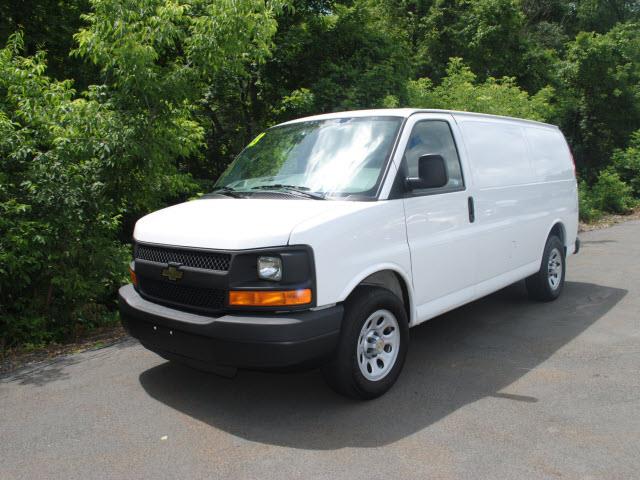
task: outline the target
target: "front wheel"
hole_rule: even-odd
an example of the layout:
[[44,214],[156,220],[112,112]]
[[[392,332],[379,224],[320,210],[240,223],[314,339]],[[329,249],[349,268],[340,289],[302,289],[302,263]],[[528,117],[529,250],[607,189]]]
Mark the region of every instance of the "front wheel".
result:
[[566,267],[565,262],[564,246],[561,240],[555,236],[550,236],[547,241],[543,254],[540,270],[535,274],[526,279],[526,284],[529,295],[532,299],[543,301],[552,301],[558,298],[563,288],[564,284]]
[[342,330],[338,347],[332,360],[323,370],[324,377],[329,385],[340,394],[362,399],[370,399],[378,397],[390,389],[397,379],[403,366],[408,346],[408,321],[403,302],[390,291],[380,287],[359,287],[346,303]]

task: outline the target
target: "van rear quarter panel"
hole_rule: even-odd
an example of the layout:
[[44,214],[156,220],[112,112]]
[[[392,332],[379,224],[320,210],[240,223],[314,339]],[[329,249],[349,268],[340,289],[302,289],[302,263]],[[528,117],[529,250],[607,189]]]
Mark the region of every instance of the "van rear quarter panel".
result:
[[519,268],[524,268],[530,273],[537,271],[545,242],[549,232],[555,223],[562,222],[566,231],[565,243],[570,254],[577,232],[577,188],[570,153],[562,134],[556,127],[532,122],[487,117],[456,115],[456,120],[461,130],[470,168],[475,202],[478,234],[476,271],[478,283],[491,280]]
[[[565,230],[565,244],[568,256],[573,253],[575,241],[578,233],[578,195],[574,164],[570,149],[563,134],[559,129],[550,127],[525,126],[524,130],[527,141],[529,155],[537,180],[541,186],[543,197],[548,199],[551,211],[550,224],[561,221]],[[546,242],[546,234],[542,241]],[[547,230],[551,230],[552,224]]]

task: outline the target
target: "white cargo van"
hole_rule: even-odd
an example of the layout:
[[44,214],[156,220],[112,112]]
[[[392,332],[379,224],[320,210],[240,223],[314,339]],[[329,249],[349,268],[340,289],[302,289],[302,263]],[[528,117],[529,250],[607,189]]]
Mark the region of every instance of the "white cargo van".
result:
[[329,384],[343,394],[369,399],[383,394],[398,378],[408,350],[409,328],[524,278],[532,299],[554,301],[562,291],[566,268],[565,259],[579,249],[577,187],[571,153],[561,132],[555,126],[518,119],[453,111],[394,109],[336,113],[301,119],[278,125],[257,136],[239,155],[219,179],[213,192],[202,198],[161,210],[139,219],[134,231],[135,251],[131,268],[132,284],[120,289],[120,310],[124,325],[144,346],[168,359],[227,374],[238,368],[265,369],[320,365]]

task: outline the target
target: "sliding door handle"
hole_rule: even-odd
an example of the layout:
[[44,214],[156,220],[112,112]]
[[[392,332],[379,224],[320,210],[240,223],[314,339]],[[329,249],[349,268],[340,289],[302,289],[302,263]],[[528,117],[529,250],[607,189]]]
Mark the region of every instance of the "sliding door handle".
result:
[[474,201],[473,197],[469,196],[468,199],[468,206],[469,222],[474,224],[475,220],[475,210]]

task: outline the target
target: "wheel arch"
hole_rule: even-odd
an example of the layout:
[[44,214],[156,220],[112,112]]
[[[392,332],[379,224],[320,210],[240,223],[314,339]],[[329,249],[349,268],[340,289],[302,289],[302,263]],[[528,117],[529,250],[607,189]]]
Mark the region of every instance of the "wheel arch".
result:
[[378,286],[389,290],[400,298],[404,305],[408,320],[411,326],[415,317],[413,305],[413,294],[411,281],[408,275],[395,265],[381,265],[374,268],[369,269],[363,272],[354,279],[343,292],[341,296],[341,301],[346,300],[354,291],[358,287],[364,285]]
[[549,237],[552,235],[558,236],[562,243],[564,247],[566,257],[567,251],[567,247],[566,228],[563,221],[560,219],[555,219],[552,223],[548,229],[547,234],[544,239],[544,242],[541,249],[541,255],[545,245]]

